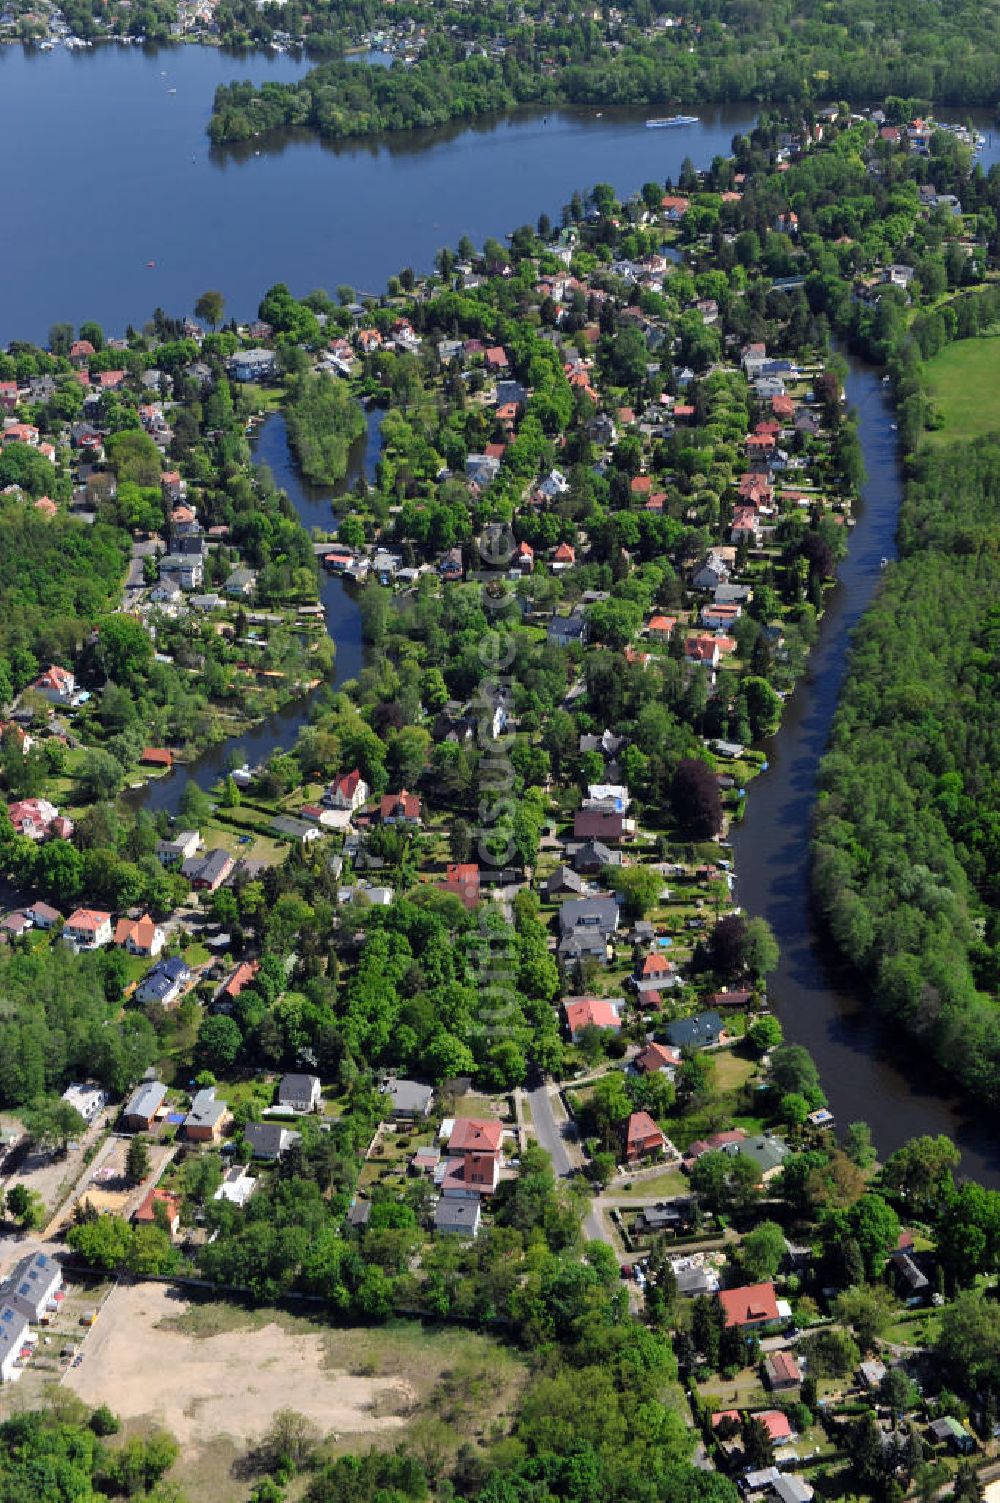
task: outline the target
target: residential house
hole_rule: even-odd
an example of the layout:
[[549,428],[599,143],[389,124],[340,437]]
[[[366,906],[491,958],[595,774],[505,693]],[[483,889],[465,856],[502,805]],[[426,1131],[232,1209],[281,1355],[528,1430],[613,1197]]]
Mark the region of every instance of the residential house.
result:
[[478,1199],[460,1199],[448,1196],[441,1199],[436,1206],[434,1216],[434,1231],[444,1235],[454,1235],[475,1239],[478,1235],[481,1223],[481,1205]]
[[448,1156],[442,1171],[439,1175],[443,1196],[476,1196],[494,1193],[499,1183],[502,1160],[502,1144],[503,1130],[500,1122],[484,1119],[456,1118],[448,1138],[447,1150]]
[[164,1007],[170,1006],[177,1000],[186,984],[190,981],[192,973],[183,959],[177,955],[159,961],[146,975],[140,983],[135,994],[140,1003],[155,1002]]
[[564,1000],[562,1005],[571,1042],[576,1043],[587,1028],[596,1028],[616,1033],[620,1032],[622,1004],[619,1000],[587,997],[569,997]]
[[321,1082],[318,1076],[301,1073],[287,1073],[280,1079],[278,1093],[278,1105],[302,1113],[318,1111],[321,1103]]
[[48,1312],[56,1294],[62,1287],[62,1271],[59,1263],[48,1253],[37,1251],[21,1257],[0,1286],[0,1305],[10,1306],[32,1324],[38,1324]]
[[444,883],[438,884],[440,890],[451,893],[459,898],[467,908],[474,908],[479,901],[481,877],[479,864],[475,863],[449,863],[446,868],[446,878]]
[[933,1421],[928,1428],[928,1433],[933,1441],[956,1454],[965,1455],[970,1454],[976,1449],[974,1439],[959,1421],[952,1416],[944,1416]]
[[198,831],[183,830],[177,832],[168,840],[162,839],[157,842],[156,855],[163,865],[171,865],[179,861],[183,862],[192,859],[196,854],[201,844],[201,837]]
[[254,593],[256,586],[256,574],[253,570],[243,567],[238,567],[231,572],[227,578],[223,587],[226,596],[233,598],[250,598]]
[[666,1031],[667,1042],[677,1048],[684,1049],[700,1049],[717,1045],[725,1038],[725,1030],[722,1018],[717,1011],[710,1010],[687,1018],[675,1020],[668,1025]]
[[553,573],[561,573],[573,567],[576,561],[575,547],[563,541],[554,550],[551,557],[550,566]]
[[133,1223],[139,1225],[155,1225],[164,1224],[171,1238],[176,1238],[180,1231],[181,1199],[162,1187],[153,1187],[147,1193],[134,1213],[132,1219]]
[[773,1392],[785,1392],[799,1386],[802,1381],[802,1373],[795,1354],[788,1350],[779,1350],[767,1354],[763,1362],[764,1378],[769,1389]]
[[565,934],[581,928],[596,929],[608,938],[618,930],[620,917],[620,910],[614,898],[604,894],[591,897],[568,899],[561,905],[559,915],[560,932]]
[[781,1318],[778,1308],[773,1283],[767,1282],[719,1292],[718,1301],[723,1311],[725,1328],[738,1327],[742,1329],[753,1329],[778,1322]]
[[676,1070],[682,1061],[682,1055],[679,1049],[663,1045],[654,1041],[647,1044],[636,1056],[633,1062],[634,1069],[641,1074],[664,1073],[669,1079],[673,1079]]
[[57,807],[44,798],[27,798],[7,804],[7,812],[16,834],[35,841],[41,841],[52,836],[66,838],[73,832],[73,822],[60,816]]
[[226,1103],[216,1098],[214,1087],[206,1087],[196,1092],[192,1099],[191,1106],[183,1122],[184,1136],[191,1141],[215,1143],[219,1140],[228,1110]]
[[579,896],[586,894],[588,890],[588,883],[568,866],[560,865],[555,870],[541,885],[542,894],[548,900],[564,893],[573,893]]
[[671,1267],[676,1281],[677,1293],[687,1298],[698,1298],[717,1294],[719,1289],[719,1277],[714,1267],[689,1257],[671,1258]]
[[196,891],[214,892],[228,880],[235,868],[234,858],[226,851],[220,848],[213,848],[202,855],[190,857],[183,862],[181,870]]
[[689,1171],[692,1165],[705,1153],[723,1151],[733,1144],[741,1142],[749,1136],[743,1128],[737,1128],[722,1132],[716,1132],[705,1139],[692,1141],[685,1152],[681,1167]]
[[272,351],[262,348],[257,348],[240,351],[233,355],[229,362],[230,373],[237,382],[253,382],[265,380],[273,374],[277,359]]
[[114,933],[114,941],[115,945],[124,947],[129,953],[138,956],[153,958],[159,954],[165,944],[165,934],[163,929],[155,923],[148,913],[137,919],[123,918],[118,920]]
[[575,873],[594,873],[602,871],[604,867],[622,864],[622,853],[597,839],[588,839],[569,843],[565,849]]
[[78,949],[96,949],[111,942],[113,934],[110,914],[102,911],[78,908],[67,919],[62,932],[63,939]]
[[248,1122],[244,1128],[243,1137],[253,1157],[268,1161],[277,1161],[297,1143],[301,1141],[301,1134],[283,1127],[279,1122]]
[[554,615],[549,622],[546,633],[549,644],[566,647],[576,644],[584,645],[588,636],[588,625],[584,614],[575,608],[568,616]]
[[91,1081],[81,1083],[73,1083],[64,1090],[60,1098],[76,1110],[89,1126],[99,1114],[107,1106],[108,1096],[104,1088]]
[[238,996],[246,986],[252,983],[260,969],[259,962],[255,960],[240,963],[227,979],[220,990],[219,997],[230,1003]]
[[384,1090],[391,1100],[391,1114],[394,1122],[418,1122],[428,1116],[433,1102],[433,1087],[422,1083],[406,1079],[391,1078],[385,1083]]
[[631,801],[629,791],[626,785],[606,783],[590,783],[588,787],[587,795],[582,802],[583,808],[610,813],[626,813]]
[[771,1494],[776,1503],[810,1503],[815,1495],[815,1489],[798,1474],[780,1473],[771,1483]]
[[168,1087],[156,1080],[147,1080],[140,1084],[126,1103],[122,1111],[121,1124],[122,1130],[128,1132],[149,1132],[166,1097]]
[[598,841],[608,844],[617,845],[627,836],[635,833],[635,821],[619,813],[609,813],[596,810],[580,809],[574,816],[573,834],[575,839],[586,841]]
[[227,1201],[241,1207],[246,1205],[257,1186],[257,1179],[247,1173],[245,1168],[239,1165],[234,1165],[225,1172],[221,1183],[213,1195],[213,1199]]
[[353,811],[363,806],[369,796],[369,787],[356,767],[352,771],[338,775],[329,786],[323,796],[322,802],[328,807],[337,809]]
[[75,677],[71,671],[56,665],[50,665],[30,686],[33,691],[41,695],[52,704],[65,705],[70,703],[76,689]]
[[379,816],[382,823],[388,825],[407,825],[415,828],[421,824],[422,816],[422,803],[420,797],[408,792],[404,787],[400,792],[383,795],[380,800],[379,809]]
[[625,1158],[628,1163],[635,1163],[648,1156],[662,1153],[667,1140],[651,1116],[646,1111],[634,1111],[628,1118],[625,1131]]

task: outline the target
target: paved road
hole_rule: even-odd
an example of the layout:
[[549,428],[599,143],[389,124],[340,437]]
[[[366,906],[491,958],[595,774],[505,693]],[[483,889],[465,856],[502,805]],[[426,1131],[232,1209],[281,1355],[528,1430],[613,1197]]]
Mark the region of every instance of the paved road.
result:
[[[556,1175],[562,1178],[570,1178],[582,1165],[582,1156],[574,1138],[564,1137],[563,1128],[569,1123],[555,1088],[542,1086],[527,1094],[536,1140],[550,1155]],[[593,1201],[582,1223],[586,1240],[606,1242],[621,1262],[625,1260],[625,1255],[605,1214],[605,1209],[600,1201]]]
[[569,1145],[562,1132],[566,1119],[560,1102],[558,1109],[560,1115],[557,1119],[550,1088],[543,1085],[527,1094],[536,1139],[542,1148],[550,1155],[556,1175],[560,1177],[570,1177],[578,1166],[577,1158],[571,1155]]

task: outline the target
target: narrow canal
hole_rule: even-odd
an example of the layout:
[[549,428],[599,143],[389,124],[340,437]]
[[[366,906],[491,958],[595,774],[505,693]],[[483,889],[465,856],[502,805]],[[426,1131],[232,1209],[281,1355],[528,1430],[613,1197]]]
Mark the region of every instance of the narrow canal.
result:
[[[197,759],[162,778],[151,781],[130,799],[134,806],[177,814],[187,781],[192,778],[201,789],[209,789],[234,765],[257,765],[279,749],[290,750],[311,713],[312,694],[285,707],[254,728],[210,748]],[[369,414],[368,432],[352,447],[348,475],[342,486],[328,489],[310,486],[304,481],[289,446],[284,415],[272,413],[261,426],[253,442],[254,460],[269,468],[277,485],[288,494],[305,529],[328,529],[334,524],[334,503],[362,473],[373,481],[380,451],[380,414],[376,409]],[[324,608],[326,629],[336,645],[334,687],[356,677],[364,662],[360,612],[350,584],[325,572],[321,575],[320,601]]]

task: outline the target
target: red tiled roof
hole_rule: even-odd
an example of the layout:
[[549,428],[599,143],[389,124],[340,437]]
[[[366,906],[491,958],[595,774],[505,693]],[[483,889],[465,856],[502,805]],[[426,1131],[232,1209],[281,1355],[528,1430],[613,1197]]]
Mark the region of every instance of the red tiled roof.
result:
[[773,1283],[768,1282],[720,1292],[718,1298],[725,1315],[725,1324],[727,1328],[749,1324],[770,1322],[779,1319]]

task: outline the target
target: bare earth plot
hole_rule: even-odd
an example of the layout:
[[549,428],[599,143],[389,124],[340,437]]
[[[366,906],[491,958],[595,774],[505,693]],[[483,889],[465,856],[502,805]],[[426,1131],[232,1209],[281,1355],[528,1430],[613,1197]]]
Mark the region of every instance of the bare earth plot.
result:
[[90,1406],[108,1403],[125,1421],[143,1419],[163,1425],[175,1435],[185,1453],[226,1436],[240,1448],[266,1430],[276,1410],[287,1407],[311,1418],[323,1434],[370,1434],[404,1425],[415,1397],[408,1383],[394,1376],[356,1376],[328,1367],[324,1332],[293,1332],[272,1321],[255,1329],[235,1329],[204,1337],[159,1324],[175,1320],[187,1307],[168,1285],[149,1284],[116,1289],[110,1296],[84,1346],[84,1361],[67,1375],[66,1384]]
[[218,1301],[189,1301],[168,1285],[151,1284],[117,1288],[109,1295],[83,1345],[83,1362],[67,1372],[64,1382],[90,1406],[106,1403],[123,1419],[123,1437],[166,1427],[181,1443],[181,1455],[169,1478],[192,1503],[239,1503],[248,1493],[240,1461],[268,1428],[276,1410],[287,1408],[309,1417],[335,1453],[398,1444],[410,1425],[428,1422],[450,1451],[464,1444],[483,1449],[510,1427],[529,1370],[523,1357],[497,1339],[458,1327],[430,1328],[412,1320],[371,1327],[334,1327],[283,1311],[252,1310]]

